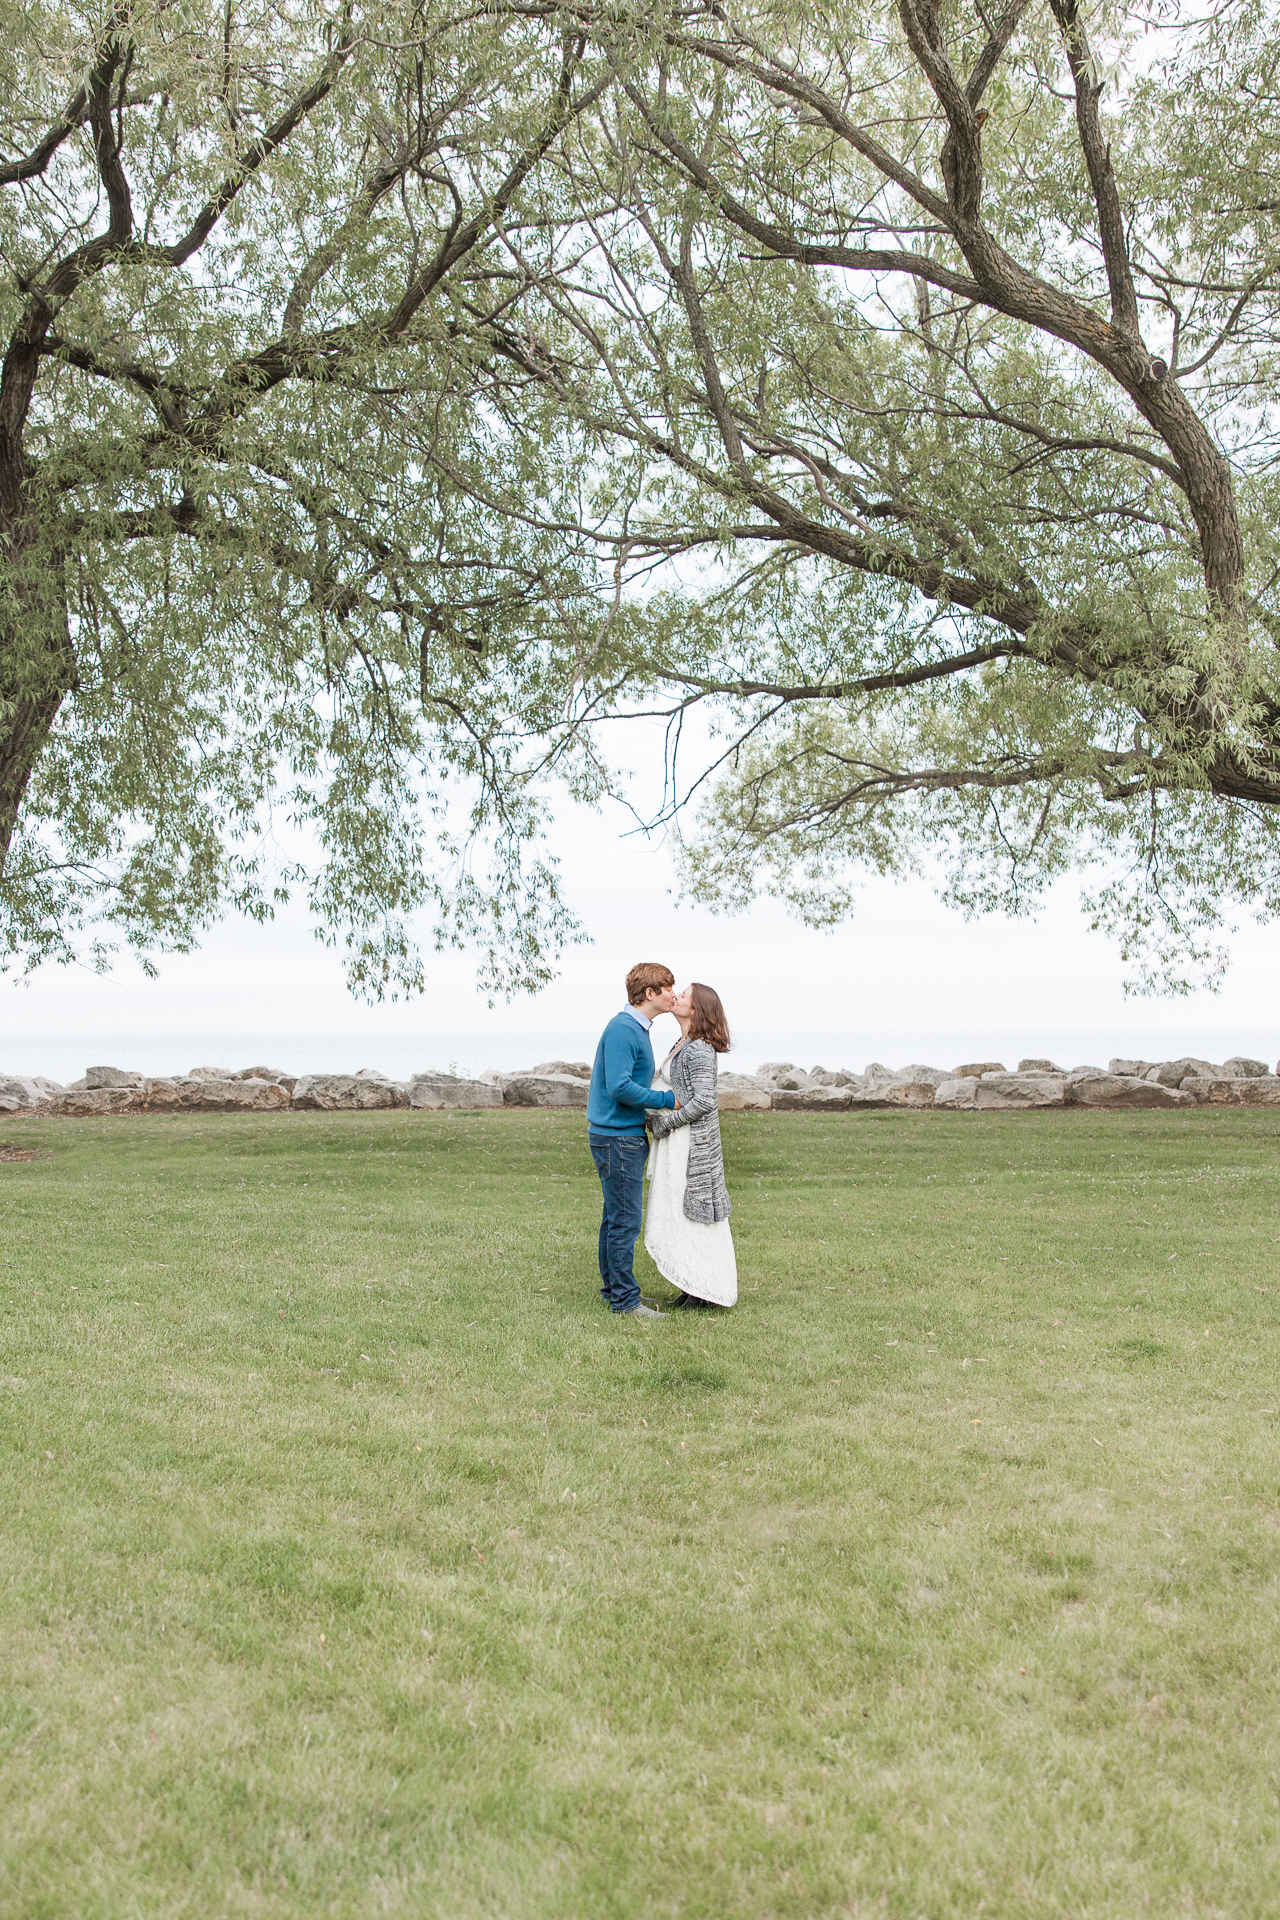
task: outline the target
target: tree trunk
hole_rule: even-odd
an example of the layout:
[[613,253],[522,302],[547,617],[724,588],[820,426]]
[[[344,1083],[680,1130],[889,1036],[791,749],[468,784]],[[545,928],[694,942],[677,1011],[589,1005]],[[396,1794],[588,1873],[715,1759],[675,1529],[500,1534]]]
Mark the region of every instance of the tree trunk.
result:
[[76,683],[76,663],[69,625],[61,556],[50,551],[48,541],[40,538],[38,520],[29,507],[15,518],[0,515],[0,747],[0,882],[3,875],[18,815],[33,770],[49,736],[63,699]]

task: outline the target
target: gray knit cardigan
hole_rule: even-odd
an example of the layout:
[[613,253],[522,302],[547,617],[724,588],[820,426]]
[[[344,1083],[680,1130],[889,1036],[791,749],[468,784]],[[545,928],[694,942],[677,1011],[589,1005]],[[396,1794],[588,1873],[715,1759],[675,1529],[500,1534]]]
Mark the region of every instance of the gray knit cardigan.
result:
[[710,1224],[728,1219],[732,1207],[725,1183],[716,1092],[718,1055],[705,1040],[687,1040],[670,1063],[671,1084],[680,1102],[679,1110],[657,1110],[651,1117],[651,1131],[656,1139],[686,1124],[692,1128],[683,1213],[692,1221]]

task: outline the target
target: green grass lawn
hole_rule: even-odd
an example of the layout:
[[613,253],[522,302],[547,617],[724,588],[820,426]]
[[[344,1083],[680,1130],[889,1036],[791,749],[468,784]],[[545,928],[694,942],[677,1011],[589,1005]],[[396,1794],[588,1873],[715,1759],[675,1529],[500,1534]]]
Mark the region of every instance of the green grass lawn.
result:
[[640,1325],[604,1313],[593,1274],[599,1195],[579,1116],[546,1112],[0,1122],[0,1137],[42,1157],[1,1164],[0,1915],[16,1920],[221,1915],[632,1920],[632,1916],[1274,1917],[1280,1907],[1279,1120],[1265,1112],[1176,1114],[725,1116],[742,1294],[737,1310]]

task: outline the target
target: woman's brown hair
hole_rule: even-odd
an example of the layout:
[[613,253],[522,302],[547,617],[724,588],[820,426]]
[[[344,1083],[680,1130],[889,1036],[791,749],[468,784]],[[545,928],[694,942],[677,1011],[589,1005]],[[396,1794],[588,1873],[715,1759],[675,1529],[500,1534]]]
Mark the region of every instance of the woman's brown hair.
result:
[[728,1053],[731,1044],[726,1015],[718,994],[710,987],[695,981],[691,986],[692,1018],[689,1039],[706,1041],[719,1053]]

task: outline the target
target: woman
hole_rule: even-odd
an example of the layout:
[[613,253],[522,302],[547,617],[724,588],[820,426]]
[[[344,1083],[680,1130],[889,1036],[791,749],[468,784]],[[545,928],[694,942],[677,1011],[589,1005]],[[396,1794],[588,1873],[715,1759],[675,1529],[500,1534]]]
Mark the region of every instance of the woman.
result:
[[683,1035],[659,1070],[654,1085],[670,1085],[676,1093],[678,1108],[656,1112],[651,1121],[653,1140],[649,1159],[650,1193],[645,1226],[645,1247],[663,1276],[680,1290],[671,1304],[680,1308],[731,1307],[737,1299],[736,1261],[729,1221],[731,1203],[725,1186],[716,1093],[717,1053],[728,1052],[730,1040],[720,997],[710,987],[695,982],[676,997],[672,1008]]

